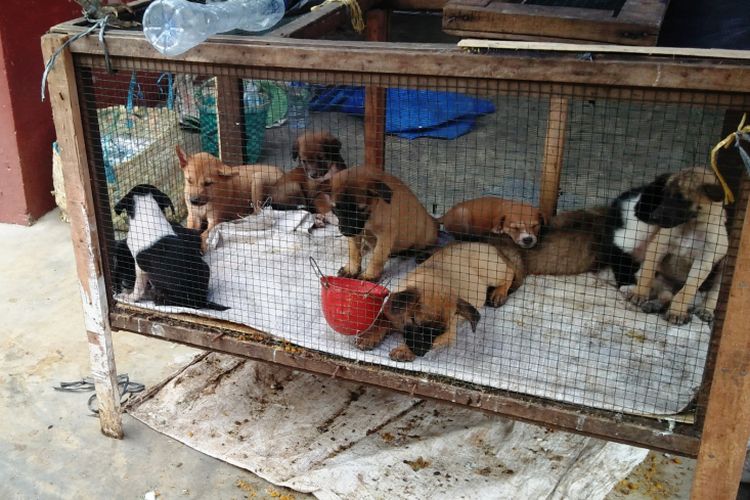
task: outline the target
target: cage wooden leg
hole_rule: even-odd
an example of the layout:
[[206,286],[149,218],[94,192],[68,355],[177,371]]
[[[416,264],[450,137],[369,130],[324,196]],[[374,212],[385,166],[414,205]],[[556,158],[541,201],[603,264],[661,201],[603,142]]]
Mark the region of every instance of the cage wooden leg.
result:
[[731,285],[710,388],[698,457],[692,486],[691,499],[719,498],[734,499],[737,493],[750,431],[750,343],[745,314],[750,308],[750,214],[748,205],[742,227],[741,237]]
[[[369,86],[365,90],[365,110],[364,125],[365,147],[365,165],[384,169],[385,155],[386,88]],[[366,38],[370,41],[388,41],[389,16],[388,11],[377,9],[367,12],[366,23]]]
[[217,94],[217,110],[218,140],[221,159],[231,165],[239,165],[244,163],[243,159],[242,128],[244,121],[242,115],[243,111],[242,94],[242,79],[226,76],[218,76],[216,88]]
[[[118,438],[123,436],[116,372],[110,325],[106,287],[102,269],[102,262],[88,164],[72,55],[69,49],[65,49],[60,54],[54,68],[49,74],[48,85],[57,137],[61,152],[68,210],[79,283],[90,350],[91,369],[95,384],[99,408],[101,431],[108,436]],[[66,40],[66,36],[50,34],[41,39],[45,60]]]
[[540,210],[548,220],[556,211],[559,192],[560,178],[562,166],[568,111],[568,98],[561,96],[551,96],[550,101],[543,159],[540,193]]

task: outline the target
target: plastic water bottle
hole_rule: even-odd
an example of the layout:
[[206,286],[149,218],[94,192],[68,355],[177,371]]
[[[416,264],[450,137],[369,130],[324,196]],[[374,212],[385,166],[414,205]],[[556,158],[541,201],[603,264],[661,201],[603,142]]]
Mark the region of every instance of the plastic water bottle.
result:
[[146,10],[143,19],[143,31],[150,43],[161,53],[170,57],[179,55],[206,40],[209,36],[237,29],[253,32],[266,30],[278,23],[285,13],[285,0],[242,0],[210,1],[204,5],[181,0],[155,0]]
[[251,80],[244,80],[244,85],[243,100],[246,113],[247,112],[255,112],[265,107],[267,103],[255,82]]
[[287,117],[289,129],[300,130],[306,128],[309,115],[310,90],[308,85],[303,82],[290,82],[287,87],[287,96],[288,106]]

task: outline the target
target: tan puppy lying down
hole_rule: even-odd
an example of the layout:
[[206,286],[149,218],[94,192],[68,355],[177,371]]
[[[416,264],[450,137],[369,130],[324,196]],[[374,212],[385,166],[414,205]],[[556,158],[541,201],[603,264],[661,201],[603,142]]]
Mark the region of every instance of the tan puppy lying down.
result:
[[438,220],[444,225],[446,231],[450,232],[458,239],[482,239],[495,234],[507,234],[519,246],[523,248],[532,248],[537,242],[540,230],[545,222],[545,218],[538,208],[526,203],[494,197],[483,197],[478,199],[468,200],[457,204]]
[[404,343],[391,351],[390,356],[393,360],[410,361],[417,356],[423,356],[432,348],[453,344],[457,333],[458,316],[468,320],[474,332],[480,317],[478,310],[487,303],[496,308],[504,303],[516,277],[514,268],[509,260],[491,244],[473,242],[451,244],[441,249],[406,276],[403,286],[389,298],[379,323],[359,337],[356,342],[357,347],[363,350],[373,349],[392,331],[400,331],[404,337]]

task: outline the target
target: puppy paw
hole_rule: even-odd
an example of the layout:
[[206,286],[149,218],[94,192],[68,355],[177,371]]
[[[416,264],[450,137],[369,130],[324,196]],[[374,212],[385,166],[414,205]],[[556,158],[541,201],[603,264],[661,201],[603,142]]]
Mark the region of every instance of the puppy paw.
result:
[[411,351],[407,345],[403,344],[396,347],[390,351],[389,356],[393,361],[409,362],[413,361],[417,356]]
[[343,266],[338,270],[337,275],[341,277],[352,278],[358,278],[360,274],[360,268],[355,271],[348,267],[350,266]]
[[640,310],[644,312],[649,314],[662,312],[666,306],[658,300],[654,299],[652,300],[648,300],[640,304]]
[[641,308],[646,302],[650,301],[648,296],[637,292],[635,287],[622,287],[621,292],[626,300],[632,305]]
[[713,322],[714,318],[714,312],[704,307],[699,307],[692,311],[696,316],[704,322],[709,324]]
[[375,325],[357,337],[355,341],[355,345],[359,350],[368,351],[373,349],[380,345],[389,332],[389,328],[376,324]]
[[372,274],[368,272],[365,272],[359,275],[359,279],[366,281],[375,282],[379,282],[382,275],[382,273]]
[[670,309],[665,312],[663,316],[665,320],[672,324],[677,325],[682,325],[690,322],[691,318],[691,314],[688,312],[683,312],[674,310],[670,308]]
[[499,287],[495,287],[490,293],[487,301],[487,305],[491,306],[496,308],[501,306],[507,301],[508,297],[507,293],[504,293],[503,289]]

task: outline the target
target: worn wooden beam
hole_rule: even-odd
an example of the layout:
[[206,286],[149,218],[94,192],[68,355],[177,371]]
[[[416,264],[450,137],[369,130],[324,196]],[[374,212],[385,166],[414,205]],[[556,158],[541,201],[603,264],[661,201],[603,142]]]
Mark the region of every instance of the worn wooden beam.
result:
[[[365,88],[364,140],[364,157],[365,165],[378,168],[384,170],[385,158],[386,97],[386,88],[370,85]],[[370,41],[377,41],[384,42],[388,40],[389,24],[389,15],[387,11],[378,9],[367,12],[366,23],[366,38]]]
[[[228,353],[323,375],[336,374],[336,378],[372,385],[408,394],[412,396],[429,398],[568,431],[690,456],[695,456],[699,439],[688,434],[692,426],[665,420],[623,415],[614,423],[611,412],[600,411],[476,386],[449,384],[419,373],[407,372],[379,365],[355,362],[281,343],[274,343],[262,332],[252,335],[245,326],[240,327],[245,340],[229,333],[220,337],[213,334],[220,330],[199,324],[206,318],[192,318],[188,321],[178,321],[166,316],[160,319],[151,311],[138,312],[130,306],[126,311],[115,311],[110,318],[115,328],[209,350]],[[234,325],[226,324],[233,330]]]
[[502,0],[450,0],[443,10],[443,27],[445,32],[457,35],[464,35],[468,33],[483,33],[483,38],[503,38],[508,35],[538,36],[563,39],[574,38],[597,42],[618,43],[626,45],[656,45],[667,3],[662,0],[628,0],[619,13],[610,10],[525,4]]
[[[109,309],[105,282],[102,272],[102,258],[99,246],[99,237],[94,211],[93,189],[81,119],[81,111],[72,54],[67,48],[60,52],[55,65],[48,77],[48,86],[57,136],[57,141],[60,146],[64,181],[79,285],[89,346],[92,376],[94,380],[99,407],[99,417],[102,432],[108,436],[118,438],[123,437],[120,409],[120,398],[116,379],[117,375],[109,319]],[[67,37],[59,35],[47,35],[42,38],[42,50],[47,61],[56,50],[61,48]]]
[[[328,34],[340,26],[351,22],[350,14],[346,5],[342,2],[336,2],[332,3],[324,4],[307,13],[303,14],[286,24],[268,33],[269,36],[274,36],[288,38],[316,38]],[[369,9],[379,4],[381,0],[357,0],[361,10],[364,14]]]
[[745,213],[738,250],[734,259],[735,265],[716,355],[703,425],[701,442],[693,479],[691,497],[696,500],[708,498],[734,499],[737,494],[750,432],[750,336],[748,332],[746,313],[750,308],[750,218],[747,211],[750,207],[746,198]]
[[217,97],[216,102],[219,150],[222,161],[231,165],[243,164],[243,124],[242,79],[230,76],[217,76],[216,81],[216,87]]
[[[513,49],[489,54],[477,54],[446,44],[417,44],[323,41],[229,37],[212,42],[207,42],[173,59],[166,58],[154,50],[142,36],[126,34],[108,37],[108,50],[113,58],[124,57],[133,60],[162,61],[155,64],[165,68],[187,62],[201,63],[203,73],[216,66],[239,66],[281,69],[357,73],[373,73],[408,76],[438,76],[446,78],[470,78],[555,83],[580,83],[590,85],[632,86],[652,89],[707,90],[731,92],[746,92],[750,74],[750,64],[736,61],[722,63],[686,56],[635,57],[631,55],[609,54],[583,60],[575,54],[558,54],[554,60],[547,55],[520,53]],[[73,52],[102,55],[102,50],[96,37],[85,37],[72,44]]]
[[550,97],[542,167],[540,190],[540,200],[539,204],[540,210],[548,220],[556,213],[564,151],[569,103],[569,98],[554,95]]

